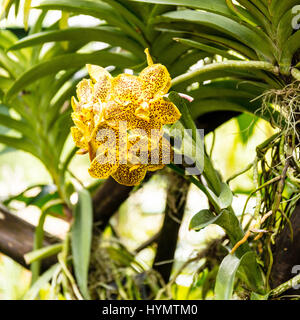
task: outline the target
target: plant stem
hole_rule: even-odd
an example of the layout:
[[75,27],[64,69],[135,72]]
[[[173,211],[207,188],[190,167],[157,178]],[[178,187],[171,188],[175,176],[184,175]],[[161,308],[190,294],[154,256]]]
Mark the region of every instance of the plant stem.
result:
[[284,292],[290,289],[299,284],[300,284],[300,274],[297,275],[284,283],[280,285],[276,288],[274,289],[270,292],[270,296],[275,297],[280,295]]
[[41,260],[48,257],[56,254],[61,251],[62,247],[62,244],[60,243],[58,244],[56,244],[45,247],[38,250],[35,250],[28,253],[24,255],[24,258],[27,264],[33,263],[35,261]]
[[[215,63],[207,65],[201,68],[194,71],[183,74],[177,77],[172,80],[172,86],[178,85],[183,82],[206,73],[214,71],[221,71],[225,69],[230,69],[239,71],[243,70],[247,71],[256,70],[262,70],[267,71],[273,73],[277,75],[279,72],[279,68],[270,63],[259,61],[233,61],[227,60],[229,61],[224,61],[220,63]],[[299,74],[298,76],[300,80],[300,71],[297,70]]]

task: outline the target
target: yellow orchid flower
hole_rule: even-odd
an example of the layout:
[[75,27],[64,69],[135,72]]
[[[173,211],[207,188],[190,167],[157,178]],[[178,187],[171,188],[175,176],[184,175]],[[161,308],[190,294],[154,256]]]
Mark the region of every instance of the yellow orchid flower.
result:
[[[114,78],[103,67],[92,65],[86,65],[91,79],[83,79],[77,86],[77,92],[78,101],[73,97],[71,102],[74,111],[72,116],[75,126],[71,128],[72,137],[76,145],[81,149],[79,153],[89,152],[91,163],[89,172],[92,177],[99,178],[105,178],[112,176],[118,183],[131,186],[139,184],[146,175],[147,170],[154,171],[163,168],[165,164],[170,162],[170,153],[171,147],[168,141],[162,137],[162,125],[176,122],[180,118],[181,114],[175,105],[163,97],[169,90],[171,83],[171,79],[166,67],[160,64],[154,64],[147,48],[146,53],[148,65],[138,76],[127,74],[121,74]],[[144,154],[146,161],[141,161],[140,156]],[[126,124],[126,128],[122,130],[122,124]]]

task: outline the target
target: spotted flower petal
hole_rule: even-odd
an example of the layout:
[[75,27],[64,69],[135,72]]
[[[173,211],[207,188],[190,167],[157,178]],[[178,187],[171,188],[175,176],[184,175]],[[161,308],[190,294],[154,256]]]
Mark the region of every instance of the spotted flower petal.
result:
[[93,93],[93,85],[92,81],[87,79],[84,79],[78,83],[76,91],[77,96],[79,100],[79,102],[86,103],[84,102],[88,102],[92,99]]
[[113,178],[119,183],[127,186],[131,186],[138,185],[144,178],[146,174],[147,170],[145,165],[130,166],[125,164],[121,164],[118,168],[112,175]]
[[173,159],[173,152],[170,144],[169,141],[162,136],[161,135],[159,141],[156,140],[158,139],[151,139],[151,146],[149,152],[149,163],[147,167],[148,171],[155,171],[161,169],[167,164],[171,163]]
[[130,123],[135,121],[135,116],[134,111],[136,106],[132,105],[134,104],[123,105],[115,101],[109,101],[106,105],[106,106],[104,110],[104,119],[107,121],[115,121],[117,122],[122,121],[126,121],[128,126],[131,127]]
[[159,99],[152,100],[150,103],[150,111],[152,116],[155,120],[156,121],[162,124],[171,124],[175,122],[180,119],[181,115],[180,111],[178,109],[172,102],[168,101],[167,101],[163,98],[157,98]]
[[93,81],[94,85],[94,102],[95,100],[96,102],[98,98],[101,102],[107,102],[110,95],[112,77],[109,72],[105,69],[99,66],[87,64],[87,68],[90,76]]
[[[107,123],[103,122],[98,124],[92,133],[89,142],[89,149],[90,159],[93,160],[97,155],[109,150],[110,154],[114,155],[115,153],[115,157],[118,161],[118,148],[120,136],[119,132],[116,128],[110,127]],[[123,139],[125,137],[120,137]]]
[[71,134],[75,144],[78,148],[84,149],[88,149],[88,145],[84,138],[84,136],[82,132],[76,127],[72,126],[74,127],[71,127]]
[[167,93],[170,88],[171,84],[171,78],[168,71],[166,67],[160,64],[155,64],[146,68],[140,73],[139,77],[143,84],[142,88],[143,94],[145,99],[152,99],[156,97],[161,96]]
[[143,82],[142,88],[144,99],[150,100],[156,97],[161,96],[167,93],[170,88],[171,84],[171,78],[169,73],[166,67],[160,64],[153,64],[152,59],[150,55],[148,50],[146,48],[145,52],[147,57],[148,65],[150,65],[140,72],[139,79]]
[[114,100],[122,104],[127,104],[131,103],[135,105],[135,104],[139,104],[142,100],[142,83],[138,77],[128,74],[121,74],[112,80],[112,96]]
[[[103,154],[98,154],[94,159],[91,164],[90,168],[88,170],[89,174],[94,178],[103,179],[107,178],[111,175],[116,171],[118,167],[118,163],[117,161],[114,157],[106,156]],[[104,162],[103,159],[107,159]]]

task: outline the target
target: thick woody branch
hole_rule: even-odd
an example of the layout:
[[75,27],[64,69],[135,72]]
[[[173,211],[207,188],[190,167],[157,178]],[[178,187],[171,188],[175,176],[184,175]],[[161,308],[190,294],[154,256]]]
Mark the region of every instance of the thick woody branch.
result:
[[[33,245],[35,226],[34,226],[22,219],[11,213],[2,205],[0,205],[0,252],[8,256],[23,266],[29,268],[24,259],[24,254],[25,254],[33,250]],[[59,241],[58,239],[54,237],[47,233],[45,233],[44,240],[44,247]],[[45,269],[51,265],[56,261],[56,257],[52,257],[43,260],[42,268]]]

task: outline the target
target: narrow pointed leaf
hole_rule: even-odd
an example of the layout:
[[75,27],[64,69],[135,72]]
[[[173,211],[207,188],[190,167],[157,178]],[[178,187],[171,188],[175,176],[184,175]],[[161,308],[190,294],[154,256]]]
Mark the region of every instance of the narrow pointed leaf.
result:
[[72,249],[74,268],[76,278],[81,292],[83,296],[87,299],[89,298],[88,287],[88,272],[89,266],[91,245],[92,235],[92,225],[93,217],[92,202],[90,194],[87,190],[82,189],[77,191],[78,195],[78,201],[74,209],[74,223],[72,227]]

